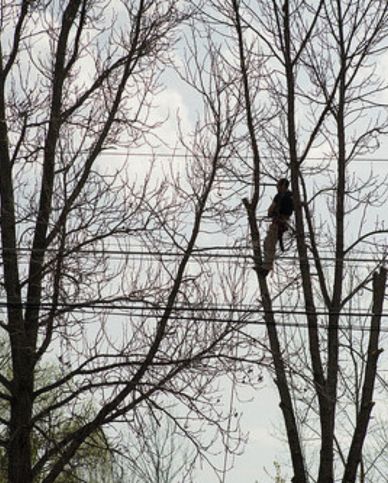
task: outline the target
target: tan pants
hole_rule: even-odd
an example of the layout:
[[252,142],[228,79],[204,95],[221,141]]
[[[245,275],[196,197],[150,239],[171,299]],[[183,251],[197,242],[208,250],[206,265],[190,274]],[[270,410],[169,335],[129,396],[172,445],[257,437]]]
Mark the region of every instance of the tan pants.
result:
[[279,239],[279,229],[283,232],[287,229],[285,224],[287,221],[286,217],[282,220],[273,220],[270,225],[264,242],[264,261],[262,267],[267,270],[272,271],[276,252],[276,246]]

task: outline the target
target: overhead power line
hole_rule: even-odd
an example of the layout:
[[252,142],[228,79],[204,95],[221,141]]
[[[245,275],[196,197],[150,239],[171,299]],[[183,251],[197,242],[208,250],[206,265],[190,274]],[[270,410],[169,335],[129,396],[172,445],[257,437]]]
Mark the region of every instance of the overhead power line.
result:
[[[306,329],[310,326],[306,323],[301,323],[294,321],[276,321],[273,323],[269,323],[264,320],[257,320],[248,319],[238,320],[230,318],[213,317],[204,317],[180,315],[171,314],[168,318],[168,320],[187,322],[191,322],[214,323],[259,326],[274,326],[280,328],[295,328]],[[321,330],[332,330],[337,329],[346,331],[369,332],[373,332],[378,330],[383,333],[388,333],[388,327],[380,327],[380,329],[376,329],[369,326],[363,326],[359,324],[339,324],[335,327],[330,327],[324,323],[318,323],[317,328]],[[149,312],[150,308],[146,308],[145,311],[129,313],[123,310],[118,310],[117,312],[110,312],[104,315],[112,315],[124,317],[144,318],[158,319],[162,315]],[[71,313],[88,314],[96,316],[101,314],[91,310],[89,306],[82,308],[78,307],[77,309],[73,309]],[[273,314],[283,313],[286,311],[272,310]],[[101,305],[97,308],[101,309],[108,308]],[[121,309],[121,307],[116,308]]]
[[[273,323],[269,323],[263,320],[244,320],[226,319],[214,317],[203,318],[171,315],[168,319],[180,321],[190,321],[197,322],[237,324],[259,326],[274,326],[279,328],[286,327],[301,328],[305,329],[309,328],[307,323],[290,322],[282,320],[281,322],[277,321]],[[332,330],[330,329],[348,330],[351,328],[352,331],[363,332],[371,332],[378,331],[370,326],[366,327],[359,325],[349,325],[339,324],[335,327],[330,327],[326,324],[318,323],[318,329]],[[141,313],[131,313],[131,317],[145,317],[145,315]],[[388,327],[382,327],[378,330],[381,332],[388,333]],[[128,316],[128,314],[122,313],[121,316]],[[149,314],[148,317],[156,317],[152,314]]]
[[290,309],[276,308],[269,310],[262,308],[229,308],[213,306],[208,307],[204,306],[175,306],[169,307],[166,305],[152,304],[142,302],[143,306],[139,306],[139,303],[125,304],[116,304],[93,301],[89,303],[87,301],[79,303],[58,303],[54,305],[53,303],[43,302],[39,304],[23,303],[12,303],[1,300],[0,307],[21,308],[39,308],[45,310],[52,310],[54,307],[60,309],[80,309],[85,308],[104,309],[113,311],[116,310],[126,311],[133,310],[163,311],[170,310],[173,312],[220,312],[228,314],[235,314],[249,315],[263,314],[300,315],[308,315],[325,316],[334,315],[348,317],[366,317],[376,315],[383,317],[388,317],[388,312],[384,312],[376,314],[368,311],[342,311],[336,312],[320,309],[313,311],[302,310],[295,308]]
[[[181,257],[184,253],[179,251],[159,250],[129,249],[73,249],[67,249],[65,252],[83,255],[111,255],[120,257],[124,257],[128,256],[133,257],[169,257],[174,258]],[[230,259],[253,260],[253,254],[231,253],[211,253],[211,248],[208,248],[209,252],[200,249],[192,251],[192,257],[199,259]],[[342,258],[331,257],[323,255],[319,257],[319,261],[333,261],[342,260],[348,262],[361,263],[381,263],[387,260],[388,254],[378,253],[383,258],[379,259],[372,257],[350,257],[346,256]],[[281,255],[277,258],[285,260],[299,260],[301,257],[289,255]],[[224,250],[235,251],[249,250],[249,248],[235,247],[225,247]],[[24,248],[15,248],[18,253],[30,253],[32,249]],[[48,249],[42,249],[43,252],[52,253],[58,253],[58,249]],[[313,261],[314,257],[310,256],[306,259]],[[216,247],[215,250],[222,250],[222,247]]]
[[[210,159],[213,157],[188,153],[178,153],[174,152],[170,153],[142,152],[131,152],[118,150],[108,151],[109,150],[100,152],[100,156],[111,156],[134,157],[166,158],[190,159],[191,158]],[[357,157],[350,161],[353,162],[384,162],[388,163],[388,158]],[[336,161],[336,158],[331,156],[312,156],[305,158],[305,161]],[[253,159],[252,155],[237,156],[235,155],[226,155],[218,157],[221,159],[239,159],[243,158],[248,159]],[[263,155],[261,159],[265,160],[269,159],[273,161],[273,157]]]

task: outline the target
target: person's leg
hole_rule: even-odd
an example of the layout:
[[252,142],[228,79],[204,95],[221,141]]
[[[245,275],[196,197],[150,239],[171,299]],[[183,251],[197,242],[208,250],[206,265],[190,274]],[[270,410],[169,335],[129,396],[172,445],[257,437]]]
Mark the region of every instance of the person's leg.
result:
[[264,261],[262,266],[263,270],[271,271],[273,267],[274,260],[276,251],[276,244],[278,240],[278,227],[276,222],[272,222],[269,227],[264,243]]
[[283,235],[288,229],[288,223],[287,225],[288,218],[286,217],[284,217],[280,220],[278,220],[278,235],[279,245],[282,252],[286,251],[285,250],[283,242]]

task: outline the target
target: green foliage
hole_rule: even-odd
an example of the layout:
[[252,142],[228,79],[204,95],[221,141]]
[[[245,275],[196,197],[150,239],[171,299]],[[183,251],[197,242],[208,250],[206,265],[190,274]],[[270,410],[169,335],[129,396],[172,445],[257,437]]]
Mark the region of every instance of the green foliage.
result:
[[[57,401],[65,396],[63,386],[61,389],[53,390],[44,393],[36,399],[35,412],[34,416],[39,415],[32,434],[33,465],[39,460],[53,441],[59,442],[67,435],[76,430],[90,420],[97,411],[90,401],[85,402],[81,411],[67,412],[61,407],[45,415],[45,410],[55,405]],[[80,447],[70,463],[56,480],[59,483],[78,483],[83,480],[92,483],[113,483],[113,460],[108,438],[104,431],[100,429],[89,437]],[[48,365],[43,368],[37,369],[36,387],[48,386],[56,381],[60,374],[58,368]],[[0,481],[7,481],[7,458],[5,449],[0,447]],[[0,400],[0,419],[9,419],[10,410],[9,405],[4,400]],[[49,459],[42,472],[35,481],[39,482],[43,481],[47,472],[54,462]],[[0,435],[3,440],[7,437],[7,431],[6,426],[2,424]],[[69,393],[75,389],[69,385],[66,389]],[[74,416],[74,414],[82,414],[82,417]]]
[[279,463],[275,461],[274,463],[275,471],[276,471],[275,478],[275,483],[286,483],[286,480],[282,477],[281,472],[281,468]]

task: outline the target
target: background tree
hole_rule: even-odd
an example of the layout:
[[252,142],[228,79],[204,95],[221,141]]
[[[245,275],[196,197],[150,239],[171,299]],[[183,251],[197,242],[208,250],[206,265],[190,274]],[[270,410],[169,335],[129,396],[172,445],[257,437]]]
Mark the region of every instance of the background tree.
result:
[[134,483],[175,483],[187,481],[189,482],[194,481],[194,454],[187,449],[187,440],[174,433],[174,428],[169,420],[165,421],[159,421],[153,420],[142,433],[137,435],[132,445],[129,440],[122,450],[122,473],[118,479],[121,481],[130,481]]

